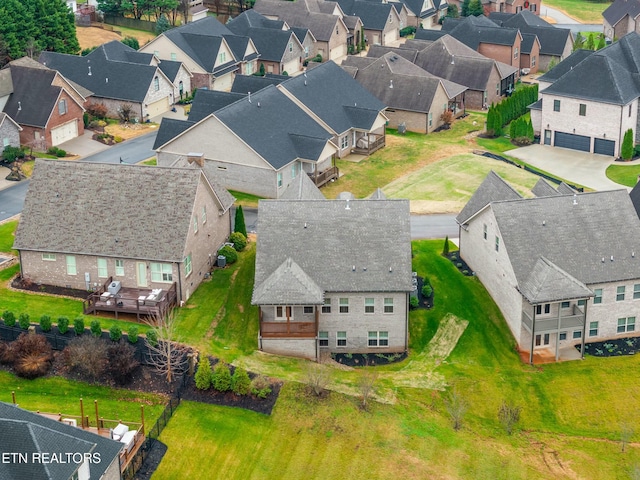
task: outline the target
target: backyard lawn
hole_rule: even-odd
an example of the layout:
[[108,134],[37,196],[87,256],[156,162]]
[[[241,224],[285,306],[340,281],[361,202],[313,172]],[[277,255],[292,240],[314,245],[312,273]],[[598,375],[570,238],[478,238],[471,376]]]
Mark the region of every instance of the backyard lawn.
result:
[[14,232],[17,227],[18,221],[14,220],[15,221],[10,221],[0,224],[0,253],[7,253],[17,255],[17,252],[12,250],[12,248],[14,241]]
[[638,177],[640,174],[640,165],[610,165],[606,171],[606,176],[611,180],[619,184],[629,187],[634,187],[638,181]]
[[603,23],[602,12],[610,5],[609,1],[568,0],[567,0],[545,0],[540,9],[540,14],[545,16],[545,5],[561,11],[579,21],[583,23]]

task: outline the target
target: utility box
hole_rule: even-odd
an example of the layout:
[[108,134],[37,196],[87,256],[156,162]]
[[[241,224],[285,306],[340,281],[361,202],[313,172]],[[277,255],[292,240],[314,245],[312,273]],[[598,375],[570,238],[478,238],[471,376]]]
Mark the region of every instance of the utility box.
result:
[[225,267],[226,265],[226,257],[222,255],[219,255],[217,258],[217,266],[221,268]]

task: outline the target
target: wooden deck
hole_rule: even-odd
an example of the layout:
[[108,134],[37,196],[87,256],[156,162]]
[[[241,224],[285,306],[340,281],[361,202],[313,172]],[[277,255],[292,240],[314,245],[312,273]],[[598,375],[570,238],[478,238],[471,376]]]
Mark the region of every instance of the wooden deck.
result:
[[318,326],[318,310],[315,311],[315,322],[308,322],[292,321],[288,319],[285,321],[264,321],[262,309],[259,312],[260,330],[259,335],[264,338],[314,338],[317,334]]
[[116,295],[109,296],[104,292],[107,292],[107,287],[113,280],[111,276],[100,289],[90,294],[83,302],[83,311],[84,315],[95,314],[98,312],[114,312],[116,320],[119,313],[132,314],[136,315],[139,322],[142,317],[164,317],[169,310],[177,305],[177,286],[175,281],[168,290],[162,290],[160,294],[156,295],[152,295],[152,290],[140,288],[122,287]]
[[331,181],[339,178],[339,171],[338,167],[333,166],[321,172],[308,173],[309,177],[314,181],[315,185],[319,188],[323,186]]

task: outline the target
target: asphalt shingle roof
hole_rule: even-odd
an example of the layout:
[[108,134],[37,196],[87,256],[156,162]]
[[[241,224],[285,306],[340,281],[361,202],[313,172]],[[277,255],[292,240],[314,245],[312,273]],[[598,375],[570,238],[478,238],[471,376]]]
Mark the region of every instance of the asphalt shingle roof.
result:
[[196,161],[190,163],[188,157],[184,156],[180,156],[171,166],[173,168],[199,168],[204,173],[212,188],[219,202],[222,211],[225,212],[230,209],[235,201],[235,198],[230,194],[228,190],[221,185],[217,180],[218,170],[209,162],[204,162],[204,164],[201,168]]
[[312,281],[324,292],[407,292],[411,290],[411,250],[408,200],[299,200],[274,200],[261,200],[259,206],[261,218],[258,227],[255,282],[256,290],[290,257]]
[[606,9],[605,9],[602,15],[607,22],[611,25],[614,26],[627,15],[632,19],[637,18],[640,13],[640,0],[616,0]]
[[363,23],[364,28],[371,30],[376,30],[383,31],[392,14],[391,10],[393,6],[387,3],[380,3],[364,0],[338,0],[338,3],[346,15],[359,16]]
[[277,268],[261,283],[255,285],[252,297],[252,304],[302,305],[317,304],[323,304],[324,292],[302,269],[289,257]]
[[490,172],[455,219],[458,224],[463,225],[472,217],[492,202],[500,200],[507,200],[522,199],[521,195],[512,187],[498,175],[493,171]]
[[152,147],[154,151],[177,136],[182,133],[195,124],[195,122],[167,118],[163,118],[159,127],[153,147]]
[[529,275],[519,286],[519,290],[524,297],[532,304],[537,304],[555,302],[574,299],[585,299],[593,296],[591,290],[582,282],[578,280],[541,255],[537,260]]
[[579,49],[571,53],[571,55],[551,69],[543,75],[539,77],[540,81],[553,83],[576,66],[586,58],[593,54],[594,50]]
[[[446,20],[443,25],[443,30],[450,35],[474,50],[478,49],[481,43],[494,44],[512,46],[516,41],[519,32],[517,28],[498,27],[495,23],[485,17],[481,17],[469,16],[460,21],[452,22]],[[423,30],[417,30],[415,38],[421,39]],[[452,24],[452,28],[444,28],[448,24]],[[437,38],[424,38],[428,40],[437,40]],[[420,31],[420,36],[417,35]]]
[[325,198],[320,190],[311,179],[308,175],[302,172],[291,182],[280,196],[279,199],[300,200],[324,200]]
[[[555,27],[542,19],[528,10],[524,10],[516,14],[512,14],[511,17],[499,20],[503,27],[515,28],[519,29],[521,33],[535,34],[538,38],[540,43],[540,55],[562,56],[568,39],[572,39],[571,29]],[[499,18],[490,15],[489,19]]]
[[182,62],[167,60],[161,60],[158,66],[160,69],[167,77],[170,81],[174,82],[179,71],[182,65]]
[[48,69],[28,68],[17,66],[9,66],[13,88],[13,92],[2,110],[19,124],[45,128],[52,111],[56,106],[58,97],[62,91],[61,87],[52,85],[56,72]]
[[[367,58],[378,58],[389,52],[394,53],[414,63],[418,52],[418,49],[413,48],[393,47],[377,45],[371,45],[367,53]],[[426,47],[427,43],[422,43],[421,46],[422,48]]]
[[540,177],[535,185],[532,189],[532,193],[537,197],[548,196],[555,196],[562,194],[559,192],[545,180]]
[[285,76],[267,74],[264,77],[251,75],[235,75],[234,82],[230,92],[246,94],[250,92],[254,93],[270,85],[278,85],[284,81],[289,79],[291,77]]
[[189,122],[198,122],[212,113],[245,97],[245,94],[234,93],[212,90],[198,89],[194,98],[188,118]]

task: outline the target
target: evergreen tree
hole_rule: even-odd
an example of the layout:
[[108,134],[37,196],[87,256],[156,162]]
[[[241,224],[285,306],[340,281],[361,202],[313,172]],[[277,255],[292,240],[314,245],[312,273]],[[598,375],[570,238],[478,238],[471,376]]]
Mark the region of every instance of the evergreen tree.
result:
[[251,385],[251,381],[249,376],[246,370],[240,367],[237,367],[234,372],[232,379],[232,391],[237,395],[246,395],[249,393]]
[[155,27],[155,31],[158,35],[172,28],[170,23],[166,16],[163,13],[157,21]]
[[530,119],[527,125],[527,136],[531,142],[533,142],[535,137],[535,134],[533,126],[531,121]]
[[605,48],[606,44],[605,38],[603,34],[600,34],[598,43],[596,47],[597,51],[598,50]]
[[260,76],[265,76],[266,71],[265,68],[264,63],[261,62],[260,64],[259,71]]
[[595,48],[595,44],[594,37],[593,33],[590,33],[585,44],[584,48],[590,50],[594,50]]
[[633,129],[629,129],[625,132],[621,148],[621,155],[622,159],[627,161],[632,159],[633,155],[634,148],[633,133]]
[[461,6],[461,16],[463,17],[467,17],[469,14],[469,7],[471,0],[463,0]]
[[246,239],[247,236],[245,221],[243,212],[241,204],[237,208],[235,213],[234,232],[239,232],[243,234]]
[[136,50],[140,49],[139,41],[134,37],[128,36],[121,40],[122,43]]
[[484,13],[484,9],[482,5],[480,0],[471,0],[469,4],[468,11],[468,16],[482,16]]
[[211,387],[212,377],[210,362],[207,356],[202,356],[199,362],[197,371],[194,378],[196,387],[201,390],[206,390]]
[[442,255],[444,256],[448,256],[449,252],[449,243],[448,234],[445,239],[444,244]]
[[449,4],[447,7],[447,12],[446,17],[453,18],[457,18],[460,16],[459,13],[458,6],[453,4]]
[[578,33],[574,41],[573,51],[577,51],[576,50],[585,48],[585,37]]

